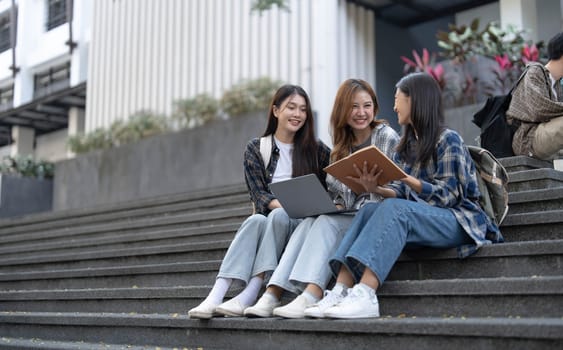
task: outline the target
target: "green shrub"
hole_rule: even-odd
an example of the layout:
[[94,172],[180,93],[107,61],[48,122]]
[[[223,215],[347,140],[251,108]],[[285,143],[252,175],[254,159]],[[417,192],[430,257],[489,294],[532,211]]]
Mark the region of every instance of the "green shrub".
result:
[[127,121],[123,121],[119,120],[114,122],[110,127],[109,136],[113,146],[117,146],[130,143],[135,142],[147,137],[163,133],[169,130],[169,129],[166,117],[146,111],[140,111],[131,116]]
[[99,128],[87,134],[83,135],[76,135],[69,137],[67,143],[70,150],[76,154],[85,153],[98,149],[108,149],[113,145],[110,134],[108,131],[102,128]]
[[29,156],[19,156],[13,157],[9,156],[5,156],[0,164],[0,173],[27,177],[46,178],[52,178],[54,173],[54,167],[53,163],[42,160],[34,160],[32,156],[28,155]]
[[146,137],[167,132],[177,128],[181,129],[196,127],[218,118],[220,110],[232,117],[246,113],[257,111],[263,111],[267,109],[275,92],[283,82],[264,77],[253,80],[246,80],[233,86],[224,93],[220,101],[205,92],[192,98],[177,100],[173,102],[174,106],[173,118],[168,118],[163,115],[159,115],[149,111],[140,111],[131,116],[126,121],[119,120],[112,123],[108,129],[99,128],[85,135],[75,135],[68,138],[67,145],[72,152],[79,154],[98,149],[106,149],[138,141]]
[[231,117],[251,112],[266,110],[270,103],[272,98],[276,91],[282,83],[279,81],[275,81],[265,77],[254,80],[243,81],[233,86],[222,95],[221,102],[221,106],[224,112],[231,116]]
[[219,101],[210,95],[205,93],[203,93],[192,98],[176,100],[174,103],[175,108],[174,117],[178,122],[180,128],[190,128],[202,125],[217,118],[219,110]]
[[290,12],[289,7],[285,0],[255,0],[252,5],[251,8],[251,12],[257,12],[261,15],[264,12],[271,9],[273,6],[277,6],[278,8],[287,12]]
[[138,141],[146,137],[163,133],[170,130],[166,117],[146,111],[142,111],[134,114],[126,121],[119,120],[112,123],[109,129],[99,128],[85,135],[77,135],[69,137],[67,143],[70,150],[77,154],[84,153],[98,149],[106,149]]

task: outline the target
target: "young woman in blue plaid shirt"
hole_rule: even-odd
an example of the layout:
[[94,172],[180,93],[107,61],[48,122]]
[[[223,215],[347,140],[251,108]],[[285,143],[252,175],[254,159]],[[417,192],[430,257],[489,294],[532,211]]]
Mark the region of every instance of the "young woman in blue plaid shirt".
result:
[[[329,163],[330,149],[315,137],[313,115],[309,97],[301,87],[293,85],[283,85],[276,93],[270,105],[266,130],[263,136],[271,138],[271,158],[266,165],[260,151],[260,137],[248,142],[244,156],[244,168],[246,184],[256,212],[245,220],[237,232],[224,258],[214,285],[206,299],[199,305],[188,312],[189,317],[206,319],[216,315],[240,316],[245,308],[253,304],[265,278],[265,272],[274,270],[283,249],[292,231],[301,220],[289,218],[274,195],[269,190],[270,183],[312,173],[316,173],[322,183],[326,185],[326,174],[323,170]],[[224,296],[234,282],[246,286],[238,295],[222,304]]]
[[408,176],[399,181],[383,186],[376,185],[380,173],[376,167],[369,169],[364,166],[356,169],[358,176],[356,180],[366,191],[386,197],[381,203],[369,203],[363,206],[357,214],[330,262],[330,266],[337,279],[336,285],[319,303],[305,310],[305,315],[313,317],[346,318],[379,317],[379,306],[375,291],[386,278],[404,248],[430,247],[437,248],[449,248],[458,247],[461,258],[482,245],[503,241],[499,229],[478,204],[479,193],[474,164],[467,149],[458,133],[443,126],[443,116],[440,87],[430,75],[423,73],[416,73],[403,77],[397,84],[394,108],[398,116],[399,124],[405,128],[397,150],[396,162],[402,166]]

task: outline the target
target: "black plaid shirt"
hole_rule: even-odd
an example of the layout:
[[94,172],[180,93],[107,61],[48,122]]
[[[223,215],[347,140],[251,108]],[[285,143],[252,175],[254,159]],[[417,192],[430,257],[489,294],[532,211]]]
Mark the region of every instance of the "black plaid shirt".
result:
[[[272,150],[271,159],[267,169],[260,153],[260,138],[254,138],[247,143],[246,149],[244,155],[244,165],[245,179],[250,196],[255,208],[255,212],[267,215],[270,211],[267,206],[272,200],[276,198],[270,191],[269,186],[272,180],[279,158],[279,150],[275,143],[272,144]],[[319,140],[319,145],[317,157],[319,171],[317,175],[326,188],[326,173],[323,169],[329,164],[330,156],[330,148]]]

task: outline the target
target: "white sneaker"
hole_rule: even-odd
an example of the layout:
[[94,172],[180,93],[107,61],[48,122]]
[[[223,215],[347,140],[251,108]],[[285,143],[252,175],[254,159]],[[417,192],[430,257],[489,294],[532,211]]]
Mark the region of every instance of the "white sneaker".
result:
[[238,298],[233,298],[219,305],[215,308],[215,312],[222,315],[235,317],[239,316],[243,316],[244,311],[247,306],[241,304],[241,303]]
[[278,307],[273,310],[273,315],[286,318],[304,318],[305,316],[304,312],[306,308],[311,306],[314,304],[309,301],[306,297],[302,295],[298,295],[293,301],[282,307]]
[[206,300],[203,301],[203,302],[196,307],[188,311],[188,314],[189,318],[198,319],[208,319],[212,318],[215,314],[215,309],[217,306],[217,304],[214,304]]
[[304,314],[306,317],[323,318],[325,317],[325,311],[330,308],[338,304],[346,295],[346,291],[344,289],[341,294],[331,290],[326,290],[324,293],[324,297],[319,301],[317,303],[306,309],[305,308]]
[[273,309],[279,306],[280,302],[273,296],[267,293],[265,293],[256,303],[254,306],[249,307],[244,310],[244,315],[251,317],[273,317]]
[[336,305],[324,311],[325,317],[334,318],[352,319],[359,318],[372,318],[380,316],[379,311],[378,299],[373,289],[367,290],[367,288],[358,284],[353,287],[348,295],[342,299],[342,301]]

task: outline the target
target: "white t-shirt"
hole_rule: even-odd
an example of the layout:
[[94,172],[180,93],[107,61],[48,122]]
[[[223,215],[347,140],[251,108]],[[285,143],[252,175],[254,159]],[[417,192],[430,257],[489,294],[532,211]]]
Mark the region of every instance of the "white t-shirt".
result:
[[280,152],[279,157],[275,171],[272,180],[273,183],[290,179],[292,176],[292,160],[293,144],[287,144],[280,141],[274,137],[274,140]]

